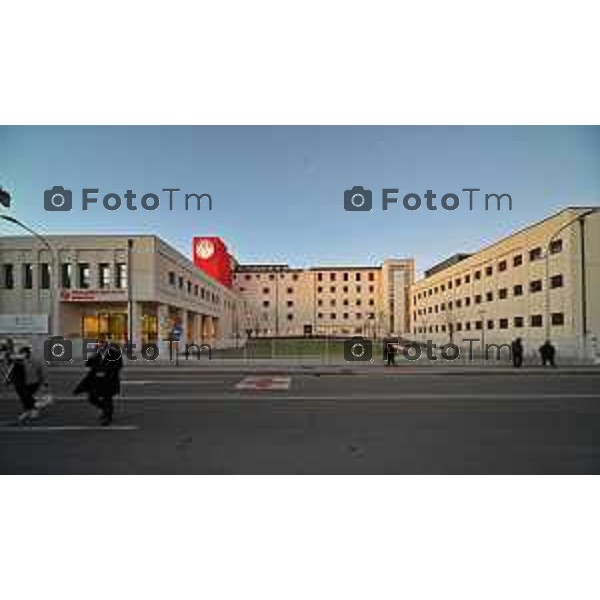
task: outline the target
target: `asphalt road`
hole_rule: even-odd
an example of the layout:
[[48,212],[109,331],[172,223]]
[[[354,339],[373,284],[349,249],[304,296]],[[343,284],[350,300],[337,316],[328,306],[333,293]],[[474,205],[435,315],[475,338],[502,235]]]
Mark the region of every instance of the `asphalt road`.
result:
[[[97,426],[95,408],[70,394],[80,374],[74,370],[51,373],[51,382],[58,399],[34,425],[23,427],[15,424],[19,406],[11,389],[0,390],[0,473],[99,473],[298,474],[305,473],[338,474],[354,473],[403,474],[491,474],[600,473],[600,374],[566,374],[559,370],[517,374],[460,374],[406,373],[391,368],[387,373],[322,375],[294,374],[275,381],[282,389],[238,389],[245,377],[242,373],[150,367],[125,370],[122,399],[118,400],[115,425],[105,430]],[[258,385],[268,387],[270,379],[261,375]]]

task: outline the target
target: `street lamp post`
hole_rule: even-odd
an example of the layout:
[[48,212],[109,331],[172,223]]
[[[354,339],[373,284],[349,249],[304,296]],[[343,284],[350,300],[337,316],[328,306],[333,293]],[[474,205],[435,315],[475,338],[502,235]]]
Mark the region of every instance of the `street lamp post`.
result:
[[58,254],[46,238],[13,216],[7,215],[0,215],[0,218],[23,229],[32,235],[46,247],[50,253],[52,258],[52,264],[50,294],[51,335],[56,336],[60,335],[60,296],[59,267]]
[[[582,231],[585,217],[593,213],[598,212],[598,208],[593,208],[577,215],[559,227],[547,240],[545,251],[545,321],[545,333],[548,340],[551,338],[550,321],[550,285],[549,260],[551,253],[551,246],[557,235],[558,235],[573,223],[578,222],[582,225]],[[587,339],[586,291],[585,282],[585,258],[584,254],[583,237],[582,239],[581,255],[582,275],[582,338],[584,352],[586,351]]]

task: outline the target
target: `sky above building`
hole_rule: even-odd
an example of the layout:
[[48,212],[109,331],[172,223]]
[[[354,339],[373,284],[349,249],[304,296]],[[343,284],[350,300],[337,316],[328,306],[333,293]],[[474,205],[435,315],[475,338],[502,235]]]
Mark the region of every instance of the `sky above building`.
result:
[[[387,257],[416,257],[419,272],[456,252],[470,252],[568,205],[600,205],[600,127],[446,127],[430,126],[242,127],[235,126],[163,127],[0,127],[0,186],[12,191],[12,214],[43,233],[156,234],[189,256],[193,235],[216,235],[222,237],[239,262],[279,262],[301,267],[319,264],[377,264]],[[45,211],[44,191],[58,185],[73,191],[73,211]],[[372,211],[346,211],[343,191],[359,185],[372,191]],[[184,206],[184,193],[211,194],[213,211],[204,202],[199,211]],[[498,212],[495,200],[486,212],[484,194],[511,194],[512,211],[505,200]],[[81,189],[98,188],[99,202],[82,211]],[[139,206],[142,194],[157,193],[161,204],[154,212]],[[102,207],[103,195],[116,192],[124,201],[114,212]],[[402,204],[404,194],[418,193],[423,201],[419,210],[409,211]],[[461,203],[455,211],[444,210],[440,205],[442,195],[454,192]],[[382,211],[383,188],[398,188],[398,201]],[[129,188],[136,194],[136,211],[127,210],[124,195]],[[425,191],[435,192],[437,211],[426,208]],[[19,234],[10,224],[0,221],[0,235]],[[179,188],[170,211],[165,188]],[[475,187],[473,210],[469,210],[469,194],[462,189]]]

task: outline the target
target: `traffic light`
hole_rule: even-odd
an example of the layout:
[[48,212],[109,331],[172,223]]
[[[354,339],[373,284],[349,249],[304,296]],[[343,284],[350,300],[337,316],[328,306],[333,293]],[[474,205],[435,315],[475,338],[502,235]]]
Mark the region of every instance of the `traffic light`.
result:
[[10,207],[11,197],[8,191],[4,190],[5,189],[0,188],[0,204],[5,207],[8,208]]

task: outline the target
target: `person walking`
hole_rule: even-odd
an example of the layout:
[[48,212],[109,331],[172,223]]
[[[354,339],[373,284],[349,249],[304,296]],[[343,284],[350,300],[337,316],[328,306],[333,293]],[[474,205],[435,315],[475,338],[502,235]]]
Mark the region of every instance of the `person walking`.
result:
[[512,343],[511,345],[512,363],[515,368],[521,368],[523,361],[523,354],[524,350],[521,338],[517,337]]
[[15,356],[6,379],[7,384],[12,384],[21,402],[23,408],[23,412],[19,417],[19,421],[23,422],[40,417],[40,413],[39,409],[36,405],[36,400],[34,395],[45,381],[44,371],[41,363],[33,358],[30,347],[23,347],[16,356]]
[[552,367],[556,367],[555,360],[556,350],[554,346],[550,340],[546,340],[544,344],[539,348],[542,364],[544,367],[548,364]]
[[97,353],[85,362],[89,371],[74,390],[74,394],[87,392],[89,402],[100,410],[100,424],[107,427],[112,423],[114,411],[114,396],[120,394],[120,371],[122,367],[122,357],[120,349],[109,344],[107,340],[103,340],[99,345]]

